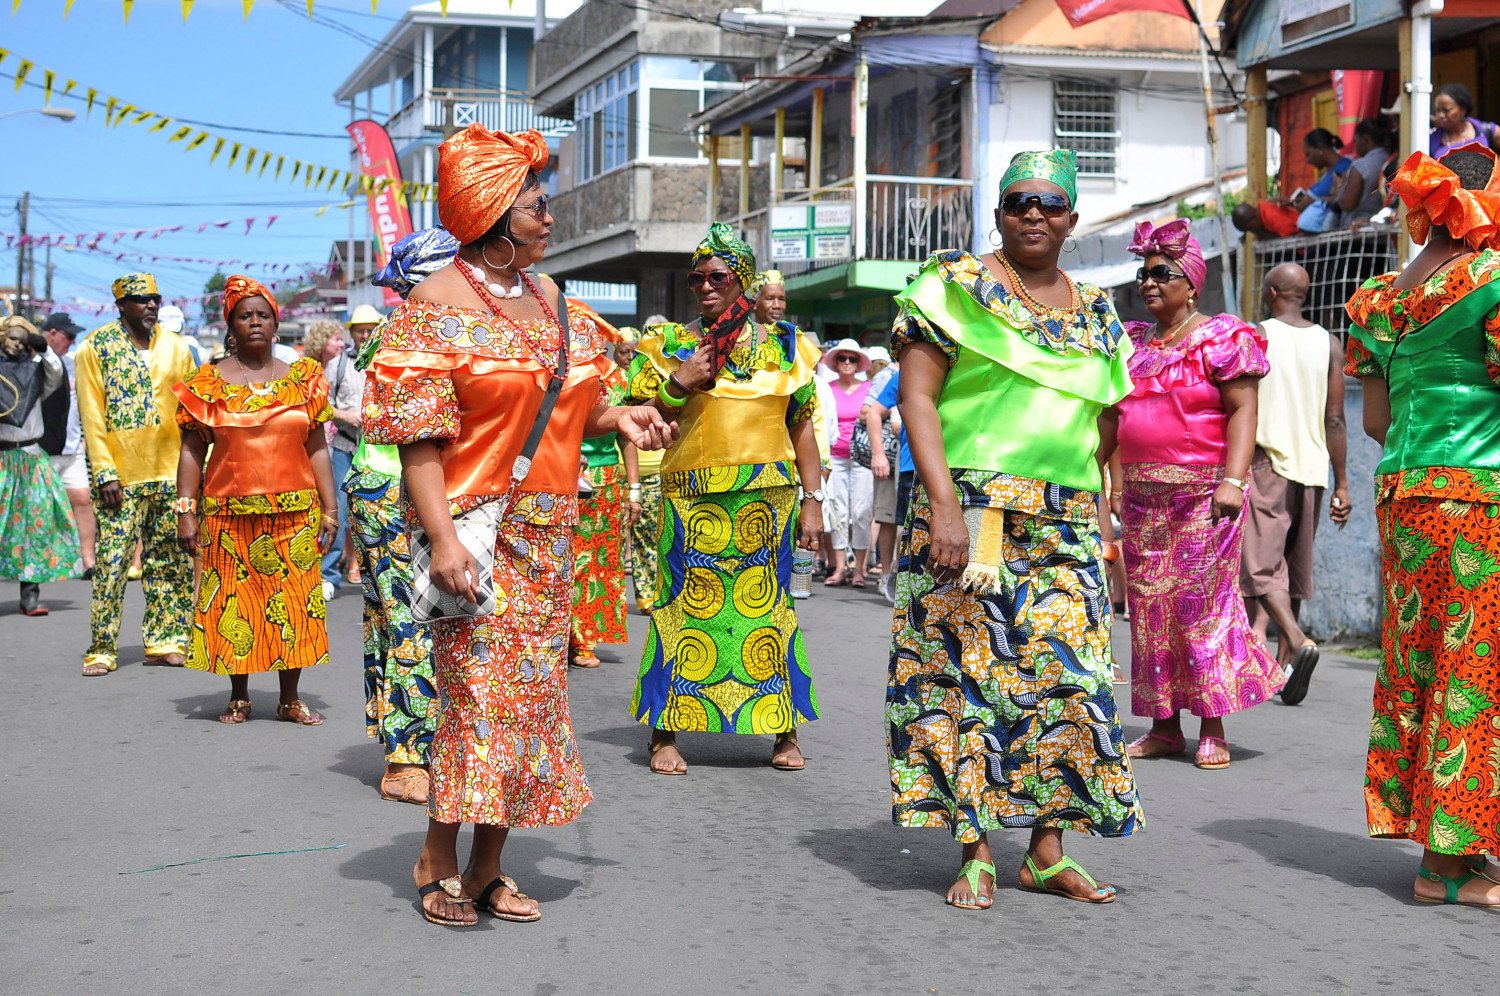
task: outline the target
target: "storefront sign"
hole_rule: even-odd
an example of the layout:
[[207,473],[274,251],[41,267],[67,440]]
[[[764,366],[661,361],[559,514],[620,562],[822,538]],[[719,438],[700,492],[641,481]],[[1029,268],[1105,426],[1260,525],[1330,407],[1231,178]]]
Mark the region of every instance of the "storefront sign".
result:
[[852,205],[848,202],[773,204],[770,210],[770,257],[774,263],[845,260],[852,257]]

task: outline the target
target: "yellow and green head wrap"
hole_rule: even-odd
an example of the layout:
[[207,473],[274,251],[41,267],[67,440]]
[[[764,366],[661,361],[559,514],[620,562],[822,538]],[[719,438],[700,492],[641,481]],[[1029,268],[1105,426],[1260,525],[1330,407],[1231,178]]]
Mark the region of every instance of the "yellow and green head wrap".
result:
[[768,269],[757,274],[751,287],[747,289],[747,294],[752,297],[757,297],[766,286],[780,285],[784,286],[785,282],[784,275],[777,269]]
[[1063,190],[1073,208],[1077,208],[1077,168],[1076,153],[1070,149],[1055,149],[1044,151],[1029,151],[1015,154],[1000,183],[1000,193],[1002,197],[1010,186],[1019,181],[1030,179],[1040,179],[1053,183]]
[[160,296],[154,274],[143,272],[125,274],[113,282],[112,289],[115,300],[119,301],[128,296]]
[[699,244],[692,257],[691,264],[694,268],[703,260],[715,257],[722,259],[736,276],[743,290],[748,291],[755,279],[755,256],[750,246],[736,235],[733,227],[721,221],[711,225],[708,236]]

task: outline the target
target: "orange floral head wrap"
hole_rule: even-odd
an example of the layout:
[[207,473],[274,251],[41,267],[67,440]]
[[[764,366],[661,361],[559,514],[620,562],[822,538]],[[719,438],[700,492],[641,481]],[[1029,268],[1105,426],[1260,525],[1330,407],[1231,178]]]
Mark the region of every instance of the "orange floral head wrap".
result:
[[494,226],[515,201],[529,173],[541,170],[548,163],[549,155],[545,140],[538,131],[530,130],[512,134],[489,131],[476,123],[443,141],[439,150],[438,185],[438,211],[443,227],[465,245],[475,242]]
[[273,313],[279,321],[279,309],[274,294],[262,284],[250,277],[236,274],[228,278],[222,295],[223,313],[227,326],[234,308],[245,299],[258,296],[263,297],[269,304]]
[[[1408,208],[1407,226],[1413,240],[1419,244],[1426,244],[1433,226],[1445,228],[1452,236],[1476,249],[1500,247],[1500,170],[1493,170],[1486,186],[1480,190],[1465,189],[1459,177],[1448,167],[1424,153],[1415,152],[1402,166],[1390,184]],[[1488,147],[1476,144],[1453,151],[1485,155],[1493,162],[1498,158]]]

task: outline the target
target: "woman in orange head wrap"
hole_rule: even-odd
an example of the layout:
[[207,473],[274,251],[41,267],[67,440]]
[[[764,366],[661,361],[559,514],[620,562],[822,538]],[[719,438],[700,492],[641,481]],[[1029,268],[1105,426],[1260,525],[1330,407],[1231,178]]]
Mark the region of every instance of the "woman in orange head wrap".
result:
[[1383,661],[1376,678],[1364,785],[1370,836],[1413,840],[1425,848],[1412,891],[1417,902],[1500,907],[1500,868],[1483,857],[1500,854],[1500,771],[1500,659],[1493,651],[1500,636],[1500,391],[1500,253],[1494,248],[1500,211],[1500,173],[1491,150],[1474,144],[1449,153],[1439,162],[1415,152],[1392,183],[1406,205],[1413,238],[1426,245],[1404,270],[1371,278],[1346,305],[1351,321],[1346,372],[1363,379],[1364,427],[1385,451],[1376,471],[1376,517],[1382,545]]
[[272,292],[246,276],[236,275],[227,280],[223,296],[228,357],[203,367],[173,389],[179,398],[177,422],[183,433],[178,469],[178,541],[185,552],[200,558],[202,569],[186,666],[231,677],[230,701],[218,720],[237,725],[249,719],[248,681],[251,674],[274,670],[280,675],[279,719],[313,727],[324,720],[298,697],[300,669],[329,661],[325,606],[318,564],[338,530],[337,501],[322,423],[329,418],[328,387],[317,359],[303,358],[288,366],[272,356],[280,314]]
[[[399,446],[404,482],[417,518],[432,541],[431,578],[443,593],[477,602],[470,580],[479,567],[458,538],[452,515],[501,499],[508,502],[495,547],[496,609],[490,614],[436,619],[430,623],[436,681],[444,706],[432,743],[428,834],[414,874],[425,919],[443,925],[466,927],[477,922],[476,907],[504,920],[535,921],[541,910],[501,870],[501,851],[509,828],[568,824],[591,801],[569,715],[566,690],[573,530],[578,518],[577,480],[582,437],[618,431],[624,440],[647,449],[662,448],[675,434],[654,409],[609,406],[603,386],[609,367],[606,336],[580,310],[570,317],[553,282],[525,271],[544,256],[553,221],[537,175],[548,159],[539,133],[496,134],[476,125],[447,139],[439,151],[439,214],[444,225],[462,244],[456,260],[426,278],[388,319],[367,372],[363,427],[367,441]],[[515,482],[511,474],[563,351],[565,326],[568,369],[529,472]],[[460,873],[455,842],[463,822],[475,823],[474,845],[467,867]]]

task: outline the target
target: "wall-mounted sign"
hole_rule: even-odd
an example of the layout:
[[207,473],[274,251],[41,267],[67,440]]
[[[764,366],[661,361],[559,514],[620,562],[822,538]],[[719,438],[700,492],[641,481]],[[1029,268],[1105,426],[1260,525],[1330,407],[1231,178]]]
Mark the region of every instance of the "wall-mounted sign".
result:
[[770,208],[770,256],[774,263],[847,260],[852,257],[852,203],[846,202],[775,204]]

